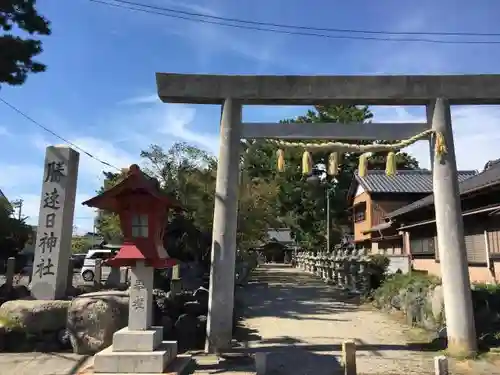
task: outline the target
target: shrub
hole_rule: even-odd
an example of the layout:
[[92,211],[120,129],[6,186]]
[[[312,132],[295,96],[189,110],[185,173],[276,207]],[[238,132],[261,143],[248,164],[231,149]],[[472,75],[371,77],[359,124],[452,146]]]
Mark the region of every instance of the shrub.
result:
[[367,267],[367,271],[369,276],[369,290],[366,292],[370,293],[374,290],[380,287],[383,282],[387,276],[387,272],[390,261],[388,257],[382,255],[376,254],[378,255],[372,255],[368,257]]
[[383,282],[380,287],[375,290],[373,294],[373,297],[379,307],[382,307],[390,304],[392,299],[400,294],[400,291],[404,290],[409,291],[418,291],[416,290],[424,291],[432,287],[441,283],[437,277],[420,274],[415,274],[409,273],[407,274],[394,274],[387,277]]

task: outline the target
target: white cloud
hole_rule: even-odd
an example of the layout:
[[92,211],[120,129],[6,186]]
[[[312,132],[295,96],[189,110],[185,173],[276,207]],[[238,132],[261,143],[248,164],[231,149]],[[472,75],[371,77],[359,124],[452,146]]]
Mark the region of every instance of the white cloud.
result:
[[[131,122],[138,121],[141,125],[142,132],[137,134],[137,129],[128,133],[121,141],[129,141],[132,139],[139,139],[142,144],[146,146],[152,143],[168,146],[175,141],[182,141],[192,143],[216,155],[218,152],[218,121],[213,132],[205,130],[193,130],[195,123],[205,119],[200,119],[195,106],[180,104],[168,104],[158,101],[151,100],[155,97],[158,98],[156,94],[153,94],[128,98],[119,103],[126,103],[134,107],[133,111],[138,120],[131,119]],[[144,134],[149,132],[150,137],[144,139]]]
[[0,136],[9,136],[10,134],[10,133],[6,127],[2,126],[0,126]]
[[[488,160],[500,158],[500,151],[498,151],[498,146],[500,139],[500,135],[497,130],[500,126],[500,106],[458,106],[452,108],[452,121],[457,162],[458,168],[463,170],[476,169],[482,169]],[[379,114],[376,108],[374,109],[376,121],[382,121],[387,122],[393,120],[399,122],[421,122],[426,121],[425,115],[416,115],[401,107],[383,107]],[[426,141],[421,141],[405,150],[418,159],[422,167],[426,168],[430,168],[430,150]]]
[[218,146],[219,140],[217,134],[193,131],[188,127],[192,124],[196,114],[196,110],[194,108],[183,105],[172,104],[168,105],[164,105],[164,118],[159,122],[160,126],[158,129],[161,133],[171,135],[184,141],[194,143],[206,149],[215,155],[218,155]]
[[[126,168],[132,164],[137,162],[138,156],[114,145],[112,140],[106,140],[88,136],[86,137],[77,137],[69,140],[81,149],[75,148],[80,154],[79,175],[83,174],[85,178],[92,177],[101,178],[102,171],[117,171],[113,167],[120,169]],[[45,152],[46,147],[55,144],[40,135],[37,135],[32,138],[32,144],[41,151]],[[81,150],[84,150],[94,157],[91,157]],[[106,165],[100,162],[102,161],[110,165]]]
[[163,6],[172,6],[178,8],[183,8],[189,11],[195,12],[196,13],[200,13],[213,16],[217,16],[218,13],[212,8],[204,5],[196,4],[191,1],[191,3],[187,3],[182,1],[176,0],[162,0],[156,2]]
[[162,102],[159,98],[158,94],[154,94],[141,96],[129,98],[122,101],[117,104],[121,104],[130,105],[145,104],[157,104]]

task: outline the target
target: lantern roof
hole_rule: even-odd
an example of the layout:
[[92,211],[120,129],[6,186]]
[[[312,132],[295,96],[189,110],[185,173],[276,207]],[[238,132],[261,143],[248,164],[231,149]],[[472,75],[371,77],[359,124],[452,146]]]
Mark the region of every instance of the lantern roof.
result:
[[120,200],[120,195],[130,192],[139,192],[143,194],[146,193],[156,199],[166,207],[182,210],[180,203],[169,195],[160,190],[160,186],[158,180],[147,175],[136,164],[132,164],[127,171],[127,175],[122,181],[98,195],[82,203],[83,205],[113,212],[118,212],[118,203]]

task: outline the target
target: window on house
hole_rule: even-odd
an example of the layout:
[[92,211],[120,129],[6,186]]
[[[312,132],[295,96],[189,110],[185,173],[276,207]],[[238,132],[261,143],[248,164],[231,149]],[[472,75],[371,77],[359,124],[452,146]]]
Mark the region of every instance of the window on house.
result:
[[134,215],[132,218],[132,237],[148,237],[148,216],[146,215]]
[[465,237],[464,235],[465,242],[468,261],[472,263],[485,263],[487,260],[486,250],[487,250],[485,237],[484,230],[480,225],[469,224],[469,222],[466,222],[465,229]]
[[410,250],[412,254],[434,254],[436,249],[435,248],[435,241],[434,237],[423,237],[425,238],[420,238],[410,239]]
[[366,220],[366,203],[362,203],[355,206],[354,207],[354,222],[361,222],[365,220]]

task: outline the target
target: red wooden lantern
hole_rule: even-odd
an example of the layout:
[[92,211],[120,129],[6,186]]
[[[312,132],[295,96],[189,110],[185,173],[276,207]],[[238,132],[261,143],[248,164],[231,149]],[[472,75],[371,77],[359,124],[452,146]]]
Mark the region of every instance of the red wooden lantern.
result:
[[112,212],[118,214],[122,231],[124,238],[124,242],[117,255],[106,262],[112,267],[134,266],[137,261],[143,261],[148,265],[155,268],[168,268],[176,264],[175,260],[171,258],[163,247],[163,235],[169,209],[181,209],[180,204],[160,190],[158,181],[149,177],[140,170],[136,164],[130,166],[127,177],[115,186],[93,198],[83,202],[84,205]]

